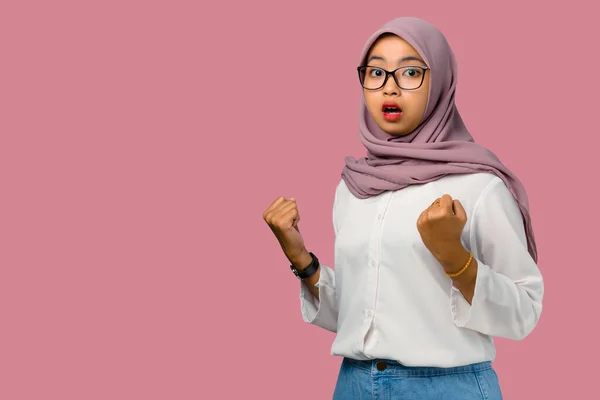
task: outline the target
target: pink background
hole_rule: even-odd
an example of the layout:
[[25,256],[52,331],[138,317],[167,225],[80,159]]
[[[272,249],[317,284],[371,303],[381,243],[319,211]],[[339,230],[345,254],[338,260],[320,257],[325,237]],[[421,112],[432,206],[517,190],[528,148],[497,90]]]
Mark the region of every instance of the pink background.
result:
[[278,195],[297,197],[303,218],[301,226],[307,245],[329,266],[333,261],[332,200],[345,155],[364,155],[357,131],[359,88],[354,67],[366,38],[385,21],[404,14],[428,18],[446,34],[459,60],[458,106],[476,140],[492,149],[522,180],[528,190],[546,288],[544,311],[537,329],[520,343],[498,339],[497,369],[506,399],[580,398],[597,392],[598,328],[597,318],[598,270],[597,140],[598,93],[597,14],[585,1],[466,3],[439,1],[349,3],[328,1],[215,2],[189,1],[32,1],[0,0],[0,399],[326,399],[331,397],[341,360],[328,352],[335,335],[301,321],[297,282],[261,214]]

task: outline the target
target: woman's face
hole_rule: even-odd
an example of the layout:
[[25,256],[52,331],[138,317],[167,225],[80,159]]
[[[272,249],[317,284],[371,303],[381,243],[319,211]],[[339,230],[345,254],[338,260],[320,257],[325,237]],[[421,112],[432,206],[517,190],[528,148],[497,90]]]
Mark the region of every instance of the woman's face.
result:
[[[396,83],[392,75],[389,76],[384,86],[375,90],[364,89],[364,96],[367,107],[377,125],[385,132],[391,135],[402,136],[409,134],[417,128],[421,121],[426,109],[428,99],[430,76],[429,70],[424,70],[417,68],[404,68],[396,72],[396,76],[401,86],[411,89],[422,83],[419,87],[413,90],[401,89]],[[427,66],[419,54],[411,45],[396,35],[388,35],[380,37],[373,45],[367,56],[366,65],[392,71],[401,67]],[[386,74],[379,69],[370,69],[364,70],[364,83],[371,88],[381,85]]]

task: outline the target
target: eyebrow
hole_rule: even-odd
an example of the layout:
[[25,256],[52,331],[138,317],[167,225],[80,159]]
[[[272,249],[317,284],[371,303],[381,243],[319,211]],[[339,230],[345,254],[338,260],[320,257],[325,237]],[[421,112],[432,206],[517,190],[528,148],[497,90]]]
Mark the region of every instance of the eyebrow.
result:
[[[417,61],[426,64],[422,59],[416,56],[406,56],[398,60],[398,64],[408,61]],[[368,59],[367,63],[368,63],[374,60],[386,61],[387,60],[383,57],[375,55],[373,55]]]

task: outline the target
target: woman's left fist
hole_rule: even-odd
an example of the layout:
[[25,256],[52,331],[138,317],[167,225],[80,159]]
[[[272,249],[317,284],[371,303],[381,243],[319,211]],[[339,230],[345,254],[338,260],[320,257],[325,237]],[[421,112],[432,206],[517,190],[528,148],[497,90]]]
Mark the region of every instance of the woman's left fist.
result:
[[467,215],[460,201],[452,199],[451,195],[445,194],[440,198],[436,199],[430,206],[421,213],[417,221],[417,228],[425,245],[436,258],[441,261],[456,253],[456,250],[462,248],[461,240],[461,235],[467,220]]

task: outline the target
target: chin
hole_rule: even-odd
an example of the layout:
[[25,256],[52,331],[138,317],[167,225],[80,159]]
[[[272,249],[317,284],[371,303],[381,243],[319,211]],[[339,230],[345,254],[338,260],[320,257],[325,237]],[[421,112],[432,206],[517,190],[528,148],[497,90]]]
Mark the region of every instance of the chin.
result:
[[385,130],[388,134],[396,136],[404,136],[409,134],[413,131],[400,128],[398,129],[391,129]]
[[395,136],[405,136],[409,134],[414,130],[412,129],[407,129],[399,124],[391,124],[386,121],[377,121],[377,124],[381,130],[390,135]]

